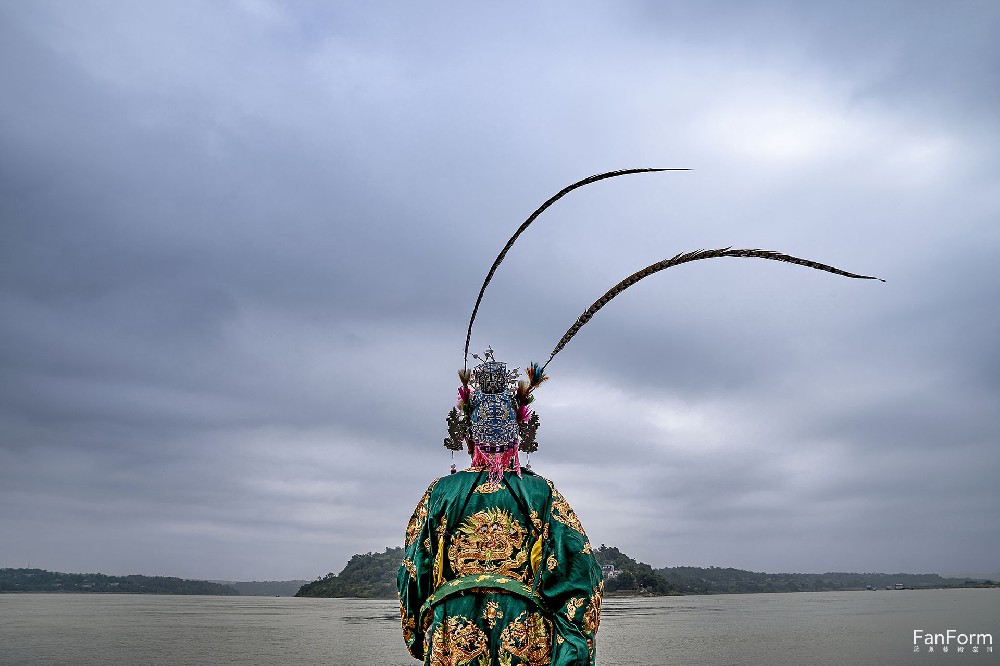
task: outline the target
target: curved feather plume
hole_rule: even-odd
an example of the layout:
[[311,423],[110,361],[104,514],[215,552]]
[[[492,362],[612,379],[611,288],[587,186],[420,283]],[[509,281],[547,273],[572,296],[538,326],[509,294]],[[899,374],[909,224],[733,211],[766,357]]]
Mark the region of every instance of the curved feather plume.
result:
[[559,199],[575,189],[601,180],[624,175],[651,172],[689,170],[684,168],[633,168],[613,171],[590,176],[564,188],[547,200],[524,221],[508,241],[494,262],[485,279],[479,293],[469,321],[464,351],[464,363],[467,368],[468,351],[470,345],[472,328],[486,288],[492,279],[498,267],[516,240],[538,216]]
[[542,369],[543,370],[554,357],[598,311],[616,296],[631,286],[648,276],[676,265],[698,260],[725,257],[748,258],[757,258],[791,263],[844,276],[850,278],[886,281],[880,278],[851,273],[828,265],[772,251],[756,249],[740,249],[722,248],[711,250],[699,250],[679,254],[671,258],[650,265],[624,279],[591,305],[576,321],[557,344]]

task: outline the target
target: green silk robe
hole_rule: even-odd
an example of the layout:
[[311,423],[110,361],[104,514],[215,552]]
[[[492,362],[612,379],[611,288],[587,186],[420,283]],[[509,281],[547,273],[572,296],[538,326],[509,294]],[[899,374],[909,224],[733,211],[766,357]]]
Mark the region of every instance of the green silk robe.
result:
[[404,640],[411,655],[429,666],[515,666],[519,664],[563,666],[594,663],[603,588],[601,569],[591,551],[591,546],[577,515],[550,481],[529,471],[506,472],[502,484],[490,484],[487,468],[473,468],[433,481],[418,504],[406,529],[404,558],[397,579]]

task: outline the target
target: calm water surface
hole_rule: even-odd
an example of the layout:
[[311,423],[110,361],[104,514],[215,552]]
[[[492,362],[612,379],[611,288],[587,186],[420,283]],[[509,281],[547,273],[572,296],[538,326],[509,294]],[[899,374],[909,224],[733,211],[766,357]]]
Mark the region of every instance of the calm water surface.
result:
[[[62,594],[1,594],[0,599],[0,664],[366,664],[415,665],[402,647],[396,602],[377,600]],[[1000,645],[992,652],[952,652],[913,653],[913,630],[989,633],[1000,640],[1000,590],[953,590],[803,593],[607,599],[598,638],[600,665],[715,664],[1000,664]]]

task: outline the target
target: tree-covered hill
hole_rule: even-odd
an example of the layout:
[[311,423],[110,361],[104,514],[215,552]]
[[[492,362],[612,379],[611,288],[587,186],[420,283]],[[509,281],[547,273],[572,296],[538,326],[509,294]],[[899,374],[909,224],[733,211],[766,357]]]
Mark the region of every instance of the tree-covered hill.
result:
[[[335,597],[394,598],[396,594],[396,576],[403,557],[403,548],[388,548],[382,553],[376,552],[354,555],[339,574],[329,573],[324,577],[302,586],[296,595],[300,597]],[[605,591],[660,595],[673,593],[671,585],[649,565],[637,562],[615,548],[603,546],[594,553],[601,564],[612,564],[622,573],[605,581]]]
[[[635,560],[619,550],[619,548],[602,545],[593,551],[599,563],[614,566],[616,575],[605,575],[605,592],[642,595],[697,594],[862,590],[869,586],[879,589],[898,584],[910,588],[930,587],[991,586],[991,581],[972,582],[962,579],[944,578],[936,574],[833,573],[815,574],[780,573],[776,574],[754,572],[730,568],[677,567],[654,569],[649,565]],[[301,587],[296,595],[302,597],[334,597],[393,598],[396,594],[396,576],[403,557],[403,548],[396,547],[377,552],[354,555],[339,574],[331,573]]]
[[608,547],[603,544],[593,552],[597,560],[601,565],[612,565],[615,570],[614,574],[605,576],[605,591],[649,595],[665,595],[677,593],[669,581],[649,565],[635,560],[623,553],[616,547]]
[[197,595],[238,595],[238,591],[229,586],[206,581],[188,580],[172,577],[134,575],[122,576],[108,576],[103,574],[87,573],[82,574],[54,572],[38,569],[10,568],[0,568],[0,592],[71,592],[118,593]]
[[656,570],[682,594],[709,594],[820,591],[863,590],[870,586],[876,589],[901,585],[908,588],[965,586],[967,582],[963,579],[944,578],[936,574],[874,573],[849,573],[837,572],[817,574],[791,573],[762,573],[731,568],[672,567]]
[[302,586],[295,596],[300,597],[348,597],[371,598],[394,598],[396,594],[396,576],[403,558],[403,547],[387,547],[384,553],[373,552],[354,555],[339,574],[328,573],[325,577]]

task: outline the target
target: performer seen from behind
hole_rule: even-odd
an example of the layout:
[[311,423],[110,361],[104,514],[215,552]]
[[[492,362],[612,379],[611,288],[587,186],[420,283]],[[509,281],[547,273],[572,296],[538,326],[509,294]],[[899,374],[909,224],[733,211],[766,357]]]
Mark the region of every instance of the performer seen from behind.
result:
[[460,373],[459,405],[449,418],[450,424],[470,423],[466,448],[472,459],[470,468],[433,481],[418,504],[406,530],[404,559],[397,578],[404,639],[411,654],[426,664],[514,665],[519,664],[594,664],[603,588],[601,571],[579,518],[551,482],[519,464],[518,447],[530,450],[534,446],[528,423],[538,423],[518,395],[529,398],[531,390],[545,379],[536,365],[528,369],[529,381],[516,382],[516,370],[511,372],[488,351],[478,367]]
[[466,450],[472,458],[470,468],[433,481],[416,507],[406,531],[404,558],[397,577],[403,637],[410,654],[430,666],[516,666],[520,664],[566,666],[596,663],[596,636],[600,620],[603,586],[601,570],[578,516],[550,481],[521,466],[518,452],[536,452],[539,418],[530,407],[535,389],[547,379],[545,368],[587,322],[613,298],[646,277],[684,263],[713,258],[754,258],[795,264],[851,278],[879,279],[851,273],[831,266],[767,250],[723,248],[682,253],[650,265],[628,276],[592,304],[563,335],[544,365],[529,363],[524,378],[495,359],[491,348],[471,371],[467,366],[473,324],[488,283],[518,236],[552,203],[580,186],[623,175],[675,169],[624,169],[596,175],[566,187],[539,207],[518,229],[495,260],[481,288],[469,324],[465,345],[465,365],[459,372],[458,404],[447,416],[449,435],[443,442],[452,452]]

